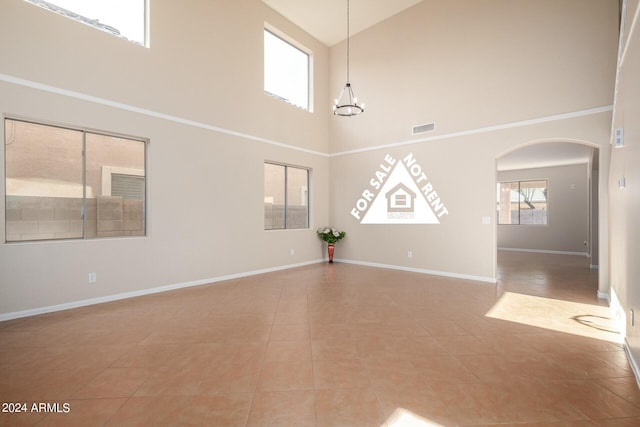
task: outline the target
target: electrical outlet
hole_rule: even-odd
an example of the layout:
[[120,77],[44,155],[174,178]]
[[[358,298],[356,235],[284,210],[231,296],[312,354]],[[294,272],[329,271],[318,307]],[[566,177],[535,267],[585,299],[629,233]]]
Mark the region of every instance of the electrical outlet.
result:
[[626,186],[626,181],[624,176],[623,176],[618,179],[618,185],[619,189],[624,189]]
[[294,255],[295,252],[294,249],[290,249],[290,255]]
[[95,273],[89,273],[88,276],[88,282],[91,283],[96,283],[97,279],[97,274]]
[[624,146],[624,128],[616,128],[615,131],[615,141],[614,145],[617,149]]
[[412,258],[412,251],[408,251],[408,255],[407,253],[408,258]]

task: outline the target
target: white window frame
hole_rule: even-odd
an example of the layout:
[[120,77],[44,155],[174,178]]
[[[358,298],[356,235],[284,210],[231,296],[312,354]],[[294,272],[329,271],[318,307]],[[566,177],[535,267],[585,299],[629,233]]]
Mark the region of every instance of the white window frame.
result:
[[[3,238],[5,243],[41,242],[67,240],[86,240],[108,238],[130,238],[126,234],[111,236],[87,236],[87,200],[100,195],[87,195],[86,167],[87,135],[97,135],[106,136],[133,141],[144,144],[144,170],[139,169],[108,166],[103,166],[101,173],[103,180],[101,187],[102,195],[111,196],[111,173],[118,173],[144,177],[144,196],[142,209],[143,213],[142,225],[144,234],[136,235],[132,237],[144,237],[148,235],[148,176],[146,172],[148,168],[148,158],[147,151],[149,143],[148,139],[110,132],[99,131],[91,129],[20,118],[13,116],[3,116],[3,120],[5,132],[2,137],[6,151],[6,121],[12,121],[67,130],[80,133],[82,137],[82,151],[77,159],[82,165],[83,173],[81,187],[82,194],[77,197],[82,199],[82,206],[78,220],[82,220],[82,230],[81,235],[70,237],[51,237],[23,239],[9,239],[9,231],[7,225],[7,211],[8,207],[6,201],[4,206],[5,214],[5,230]],[[12,195],[7,195],[7,166],[4,170],[3,183],[5,190],[5,198]],[[108,177],[108,185],[104,181],[104,177]],[[5,151],[4,155],[6,163],[7,156]]]
[[[283,167],[285,172],[284,181],[284,227],[276,228],[266,228],[266,222],[264,225],[264,231],[292,230],[311,229],[311,195],[310,191],[312,175],[312,169],[307,167],[271,161],[264,161],[263,165],[267,164],[275,166]],[[290,168],[307,171],[307,185],[300,189],[300,196],[304,203],[299,206],[305,206],[307,211],[306,227],[289,227],[287,224],[287,210],[289,205],[288,200],[288,169]],[[264,196],[264,203],[273,203],[273,197]]]
[[[294,103],[289,100],[281,93],[277,93],[267,90],[265,81],[263,85],[263,89],[265,94],[283,101],[289,104],[310,112],[313,112],[313,56],[312,51],[275,27],[265,22],[264,24],[263,39],[268,32],[273,36],[279,39],[293,48],[299,51],[307,56],[307,105],[305,106]],[[263,66],[266,61],[267,51],[263,51],[264,59]],[[266,81],[266,67],[263,71],[263,76]]]

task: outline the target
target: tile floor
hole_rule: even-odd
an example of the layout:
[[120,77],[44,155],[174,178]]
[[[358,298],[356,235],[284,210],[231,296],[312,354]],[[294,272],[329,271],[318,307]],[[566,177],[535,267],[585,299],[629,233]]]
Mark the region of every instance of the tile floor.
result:
[[[227,426],[507,426],[640,426],[640,393],[603,302],[596,299],[597,271],[589,270],[587,258],[505,252],[499,254],[499,285],[344,264],[321,264],[215,284],[0,323],[0,402],[27,404],[27,413],[0,413],[0,425],[75,426],[161,426],[194,425]],[[57,413],[31,411],[33,403],[59,404]]]

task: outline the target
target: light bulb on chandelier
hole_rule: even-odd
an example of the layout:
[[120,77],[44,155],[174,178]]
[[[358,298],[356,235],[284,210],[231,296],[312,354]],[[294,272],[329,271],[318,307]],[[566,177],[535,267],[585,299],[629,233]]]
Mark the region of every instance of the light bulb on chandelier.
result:
[[346,84],[342,89],[339,96],[334,100],[333,111],[334,115],[345,116],[353,116],[364,112],[364,103],[358,105],[358,101],[354,94],[349,78],[349,56],[350,50],[349,17],[349,0],[347,0],[347,58],[346,67],[347,65]]

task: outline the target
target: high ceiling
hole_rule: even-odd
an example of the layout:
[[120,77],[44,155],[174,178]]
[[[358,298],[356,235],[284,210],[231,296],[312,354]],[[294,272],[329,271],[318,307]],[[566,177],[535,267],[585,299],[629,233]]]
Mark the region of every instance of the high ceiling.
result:
[[[327,46],[331,46],[346,38],[347,24],[347,0],[262,0],[270,7],[300,27]],[[423,0],[350,0],[350,31],[352,35],[378,23],[422,1]]]
[[[326,45],[330,47],[346,38],[347,12],[347,0],[261,0],[266,4]],[[551,142],[528,146],[508,154],[498,160],[498,170],[507,170],[554,166],[570,164],[588,163],[592,156],[592,148],[581,144],[561,142]],[[350,35],[356,34],[402,11],[419,3],[424,0],[350,0]]]

